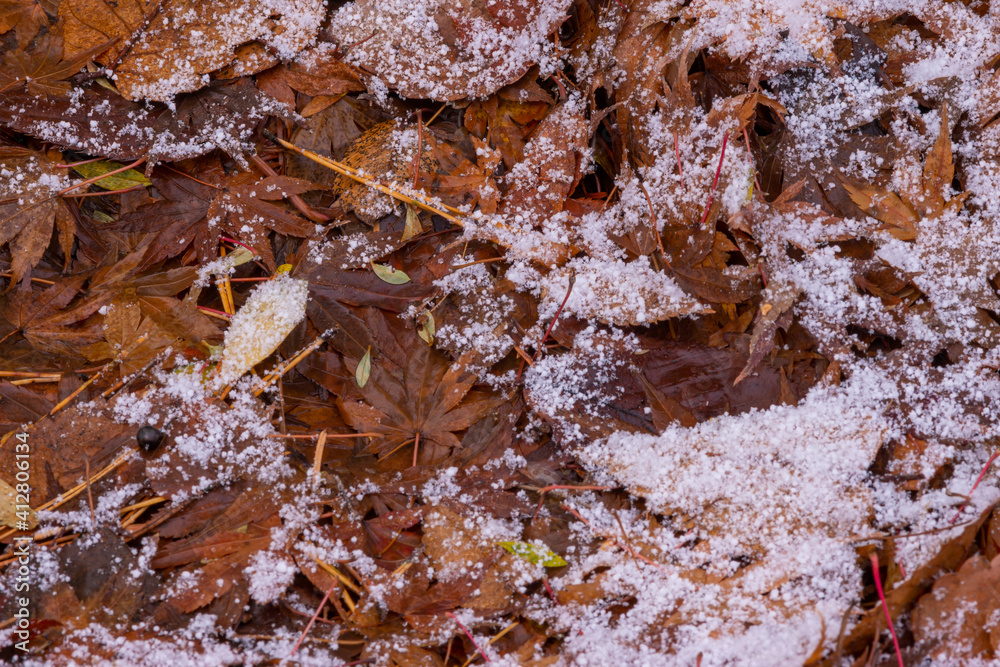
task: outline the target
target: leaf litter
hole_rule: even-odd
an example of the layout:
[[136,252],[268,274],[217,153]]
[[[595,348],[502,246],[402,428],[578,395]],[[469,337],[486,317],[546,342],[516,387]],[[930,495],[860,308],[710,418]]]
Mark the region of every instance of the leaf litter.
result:
[[[1000,655],[996,586],[1000,541],[996,460],[1000,313],[1000,122],[1000,27],[989,3],[767,3],[538,0],[399,2],[10,0],[0,4],[0,314],[0,662],[25,665],[295,664],[715,665],[992,664]],[[27,597],[19,599],[17,538],[33,537]],[[31,507],[17,499],[25,471]],[[27,438],[30,470],[17,462]]]

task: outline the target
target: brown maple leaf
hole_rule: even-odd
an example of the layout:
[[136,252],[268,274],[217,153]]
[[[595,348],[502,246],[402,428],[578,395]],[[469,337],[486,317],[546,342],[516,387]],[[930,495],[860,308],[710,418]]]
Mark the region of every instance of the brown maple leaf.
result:
[[79,52],[67,60],[63,60],[63,45],[61,37],[48,34],[38,40],[32,50],[7,52],[0,70],[0,92],[5,92],[20,85],[24,85],[30,94],[38,96],[65,96],[70,91],[70,84],[65,80],[79,72],[91,57],[107,47],[107,43]]
[[[452,364],[442,355],[415,337],[416,342],[408,363],[401,373],[388,373],[377,361],[372,364],[371,378],[360,391],[364,402],[342,397],[338,398],[338,404],[347,422],[359,432],[373,432],[382,434],[358,450],[359,454],[375,453],[382,461],[410,445],[414,445],[413,462],[428,465],[440,462],[461,446],[461,440],[457,434],[482,419],[506,399],[495,394],[471,391],[477,377],[460,363]],[[348,360],[348,368],[354,373],[358,361]]]
[[269,176],[262,178],[251,172],[239,172],[227,178],[218,163],[209,163],[195,178],[174,169],[157,170],[151,179],[164,198],[146,205],[121,217],[117,224],[118,230],[132,232],[159,232],[148,247],[141,266],[148,267],[179,254],[193,242],[201,261],[206,262],[215,258],[219,236],[230,236],[252,247],[272,270],[276,266],[267,235],[268,229],[290,236],[307,237],[316,232],[313,224],[275,202],[289,195],[302,193],[317,187],[309,182],[282,176]]
[[841,175],[840,180],[853,202],[867,214],[884,223],[884,229],[900,240],[909,241],[917,237],[920,220],[936,218],[947,211],[956,212],[960,210],[968,193],[950,196],[951,186],[955,171],[949,130],[947,105],[942,105],[941,126],[936,142],[926,154],[921,178],[915,182],[910,182],[897,194],[872,185],[852,183]]
[[[488,2],[470,2],[466,0],[439,5],[421,3],[390,5],[373,0],[360,0],[339,8],[331,18],[330,33],[342,49],[348,49],[346,60],[408,98],[428,98],[445,101],[468,97],[485,97],[519,78],[533,65],[538,54],[535,49],[495,48],[497,44],[511,45],[531,42],[546,50],[551,47],[545,38],[563,22],[567,14],[547,11],[548,5],[538,0],[492,0]],[[571,2],[562,0],[561,5],[567,9]],[[436,29],[427,29],[429,22]]]
[[[30,269],[38,264],[49,244],[54,228],[58,229],[60,244],[68,267],[76,228],[74,220],[65,203],[57,198],[58,191],[53,185],[61,175],[44,154],[18,148],[2,148],[0,152],[0,174],[5,175],[0,186],[0,246],[9,242],[12,257],[11,268],[12,277],[9,289],[23,278],[30,275]],[[10,178],[14,173],[22,178]]]
[[41,27],[49,27],[51,23],[49,18],[49,14],[55,15],[59,4],[59,0],[0,0],[0,34],[14,29],[18,45],[24,48],[38,32]]
[[[224,78],[253,74],[278,64],[274,53],[292,54],[308,45],[315,37],[322,14],[304,10],[275,14],[268,5],[257,0],[224,0],[208,3],[191,0],[173,0],[164,4],[146,0],[66,0],[60,7],[59,15],[63,21],[68,53],[86,50],[90,44],[111,39],[125,40],[140,31],[141,37],[120,53],[109,52],[103,56],[103,62],[115,65],[117,87],[126,99],[168,101],[177,93],[197,91],[210,80],[206,75],[232,65],[234,70]],[[262,16],[268,20],[249,20],[254,16]]]
[[80,357],[82,348],[96,342],[102,338],[100,323],[80,324],[96,312],[111,297],[102,295],[85,299],[71,308],[65,309],[76,296],[88,275],[83,274],[68,277],[39,293],[34,291],[28,282],[22,283],[20,288],[9,301],[3,313],[16,330],[9,335],[21,331],[32,346],[41,351],[72,357]]
[[[242,492],[220,513],[211,518],[204,515],[216,506],[196,501],[172,522],[204,523],[194,534],[162,544],[150,564],[154,569],[179,568],[165,586],[166,604],[183,613],[189,613],[217,601],[225,610],[228,606],[227,597],[246,599],[250,575],[247,570],[255,555],[272,546],[272,531],[282,526],[277,510],[281,503],[289,500],[275,497],[271,490],[261,487],[243,488]],[[237,614],[221,614],[222,623],[237,621],[242,615],[242,605]],[[291,557],[283,552],[276,556],[292,564]]]

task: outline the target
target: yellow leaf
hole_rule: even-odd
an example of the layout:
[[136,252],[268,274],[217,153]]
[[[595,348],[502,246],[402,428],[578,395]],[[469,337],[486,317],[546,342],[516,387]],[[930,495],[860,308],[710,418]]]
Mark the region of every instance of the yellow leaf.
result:
[[411,204],[406,204],[406,210],[405,227],[401,239],[402,242],[406,242],[422,233],[423,229],[420,222],[418,210]]
[[423,314],[423,320],[417,332],[421,339],[430,345],[432,345],[434,336],[436,330],[434,318],[431,312],[428,311]]
[[[125,189],[137,186],[151,186],[152,184],[143,174],[135,169],[128,170],[99,180],[94,185],[107,190],[116,190]],[[119,163],[107,161],[99,161],[75,166],[73,170],[88,179],[100,176],[119,169],[125,166]]]
[[366,384],[370,376],[371,368],[371,347],[369,346],[365,354],[360,361],[355,372],[355,377],[359,387],[363,388]]
[[540,564],[546,567],[562,567],[568,564],[563,558],[546,547],[542,546],[541,547],[527,543],[518,541],[504,541],[499,543],[500,546],[509,552],[533,564]]

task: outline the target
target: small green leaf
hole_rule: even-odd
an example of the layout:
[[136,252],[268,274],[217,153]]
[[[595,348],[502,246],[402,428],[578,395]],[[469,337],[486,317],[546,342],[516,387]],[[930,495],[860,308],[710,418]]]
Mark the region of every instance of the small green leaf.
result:
[[420,338],[424,340],[429,345],[433,345],[433,341],[436,330],[435,323],[432,313],[427,311],[422,314],[422,322],[417,332]]
[[111,216],[98,209],[89,214],[90,216],[96,220],[103,223],[114,223],[115,219]]
[[371,368],[371,347],[369,347],[357,366],[355,376],[359,387],[363,388],[366,384],[370,376]]
[[[153,185],[142,173],[134,169],[128,170],[99,180],[94,185],[107,190],[117,190],[131,188],[139,185],[146,186]],[[72,168],[78,173],[88,179],[100,176],[119,169],[125,165],[109,161],[96,162],[78,165]]]
[[372,261],[372,266],[375,273],[378,278],[387,283],[397,285],[408,283],[410,279],[408,275],[402,271],[397,270],[388,265],[382,264],[376,264]]
[[563,558],[546,547],[542,546],[541,547],[518,541],[505,541],[498,544],[509,552],[533,564],[540,564],[546,567],[561,567],[569,564]]

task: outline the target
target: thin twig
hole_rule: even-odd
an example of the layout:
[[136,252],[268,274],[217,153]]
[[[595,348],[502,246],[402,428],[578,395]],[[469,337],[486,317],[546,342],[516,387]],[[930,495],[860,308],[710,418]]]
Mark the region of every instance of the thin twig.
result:
[[304,348],[286,364],[282,364],[265,376],[261,383],[254,391],[254,396],[258,396],[273,382],[278,378],[293,368],[312,352],[322,345],[325,341],[325,337],[321,335]]
[[98,192],[77,193],[61,195],[65,198],[81,198],[121,194],[146,188],[142,185],[136,185],[128,188]]
[[[491,645],[500,639],[513,629],[520,625],[520,621],[515,621],[495,635],[487,642],[487,646]],[[481,653],[478,651],[471,655],[463,664],[462,667],[468,667],[475,659]]]
[[[371,432],[365,432],[363,433],[337,434],[327,433],[327,439],[344,439],[360,437],[379,437],[384,434]],[[266,438],[293,439],[317,439],[321,434],[268,434]]]
[[[304,201],[299,195],[293,194],[289,194],[285,196],[291,204],[304,216],[313,222],[320,223],[327,222],[332,218],[315,210]],[[250,160],[268,176],[275,177],[278,175],[271,166],[265,161],[257,155],[253,155]]]
[[417,190],[419,182],[419,173],[420,161],[422,150],[423,136],[422,109],[416,111],[418,128],[418,140],[417,149],[412,163],[413,179],[413,188]]
[[230,321],[232,316],[228,313],[214,309],[201,306],[197,306],[198,310],[204,313],[209,316],[226,321]]
[[475,261],[451,267],[455,270],[467,268],[475,265],[482,264],[490,263],[499,261],[503,261],[506,257],[494,257]]
[[606,491],[611,490],[615,487],[608,486],[590,485],[573,486],[571,485],[549,485],[538,490],[540,495],[540,499],[533,518],[536,518],[543,506],[546,494],[551,491],[558,490],[567,490],[580,491],[595,490]]
[[96,514],[94,508],[92,489],[90,478],[90,471],[89,456],[85,456],[85,472],[86,484],[90,513],[93,527],[96,527]]
[[[992,463],[1000,456],[1000,452],[995,452],[990,457],[984,466],[968,495],[971,499],[971,496],[985,476]],[[957,520],[960,516],[966,505],[966,503],[962,503],[959,507],[957,512],[948,525],[954,525]]]
[[477,643],[471,632],[466,627],[452,612],[445,612],[447,616],[451,618],[457,624],[470,640],[478,653],[482,655],[484,662],[489,663],[490,661],[487,655],[482,650]]
[[536,360],[541,350],[544,346],[549,336],[553,330],[572,292],[575,282],[576,275],[570,275],[569,280],[569,284],[566,295],[556,312],[553,318],[541,339],[538,348],[533,356],[533,360]]
[[149,337],[148,333],[139,337],[127,350],[123,350],[115,359],[103,367],[100,371],[85,382],[73,392],[65,399],[52,408],[46,416],[50,417],[66,406],[89,386],[104,375],[108,369],[121,362]]
[[704,226],[709,214],[713,201],[715,192],[717,188],[720,176],[725,154],[728,138],[728,130],[723,136],[722,149],[718,166],[709,195],[708,202],[699,225]]
[[648,205],[650,216],[650,222],[651,230],[656,240],[658,248],[665,262],[669,262],[667,258],[660,233],[657,224],[657,220],[650,195],[640,179],[638,183],[644,194]]
[[318,605],[316,610],[299,639],[294,646],[289,656],[290,659],[295,654],[302,642],[306,637],[311,629],[323,608],[338,584],[335,580],[328,589],[322,600]]
[[321,470],[325,445],[327,438],[327,431],[323,430],[319,435],[315,452],[313,470],[313,487],[315,488],[319,483],[321,479]]
[[445,102],[438,110],[429,120],[426,124],[426,126],[430,126],[436,119],[444,110],[449,105]]
[[74,184],[64,189],[58,193],[58,196],[63,196],[67,193],[78,188],[90,185],[106,178],[126,171],[134,168],[146,161],[147,157],[142,157],[134,162],[118,169],[85,180]]
[[881,578],[879,570],[879,561],[876,553],[871,553],[870,560],[872,565],[874,578],[879,598],[882,604],[886,619],[894,646],[899,667],[905,667],[902,656],[900,647],[884,592],[882,587]]

